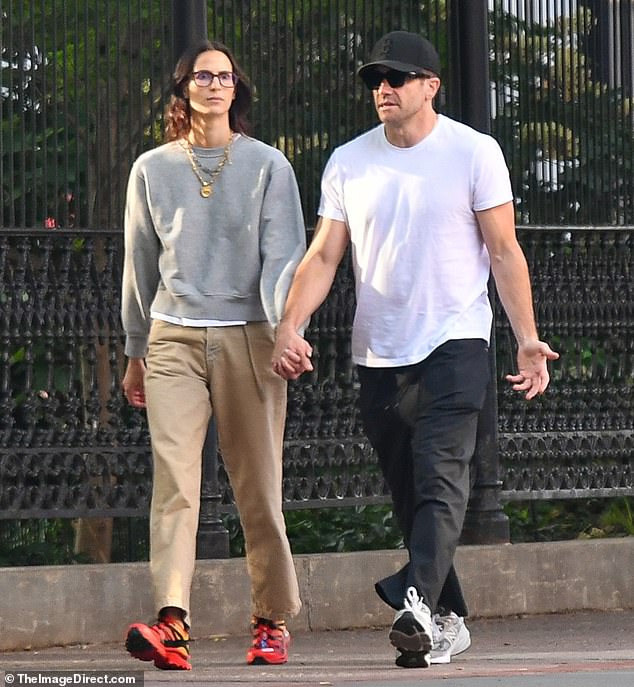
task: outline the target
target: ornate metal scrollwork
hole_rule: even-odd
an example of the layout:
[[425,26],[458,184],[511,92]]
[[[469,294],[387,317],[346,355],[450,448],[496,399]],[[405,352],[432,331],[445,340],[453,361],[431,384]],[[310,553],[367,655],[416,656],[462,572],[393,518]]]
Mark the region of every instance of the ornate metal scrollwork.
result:
[[[120,233],[95,231],[47,233],[33,231],[32,235],[0,235],[0,512],[4,518],[22,517],[143,514],[148,510],[151,480],[149,440],[144,414],[128,407],[119,389],[124,362],[119,315],[122,243]],[[634,493],[632,470],[634,443],[634,284],[632,277],[632,230],[525,228],[519,232],[531,269],[540,334],[562,353],[562,359],[552,366],[552,383],[546,395],[529,403],[512,392],[502,377],[514,367],[514,343],[503,312],[497,305],[496,343],[498,363],[499,460],[503,499],[549,498]],[[355,293],[347,259],[339,271],[331,295],[311,320],[307,334],[314,348],[314,372],[289,385],[285,454],[284,498],[288,507],[315,507],[325,503],[374,503],[385,499],[387,491],[362,426],[357,405],[358,383],[349,352]],[[220,460],[218,467],[218,495],[212,497],[226,509],[232,507],[232,494]]]

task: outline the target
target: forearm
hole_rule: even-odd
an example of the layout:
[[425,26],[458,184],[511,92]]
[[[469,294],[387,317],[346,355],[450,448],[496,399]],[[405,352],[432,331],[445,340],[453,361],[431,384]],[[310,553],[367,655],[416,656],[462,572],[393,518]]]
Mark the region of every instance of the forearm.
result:
[[349,238],[345,224],[339,221],[321,218],[316,229],[312,243],[297,269],[287,299],[281,324],[285,328],[291,328],[296,333],[327,297],[335,277],[338,266],[344,254]]
[[518,343],[517,360],[517,373],[506,377],[513,385],[513,389],[524,393],[527,400],[544,392],[549,382],[547,360],[555,360],[560,356],[545,343],[539,340],[535,320],[529,272],[525,256],[515,236],[512,204],[508,204],[477,213],[479,221],[491,260],[491,267],[500,300],[506,313]]
[[538,336],[534,313],[531,285],[527,263],[519,245],[506,253],[492,260],[492,271],[495,281],[497,292],[518,343],[521,344],[529,340],[537,340]]
[[325,262],[320,254],[308,254],[300,264],[297,270],[291,287],[289,291],[281,323],[297,332],[319,307],[327,297],[335,277],[337,266]]
[[272,366],[274,371],[285,379],[296,379],[303,373],[314,369],[311,362],[312,348],[299,332],[313,313],[327,297],[335,277],[336,271],[349,240],[347,229],[343,222],[327,219],[321,219],[316,230],[312,243],[297,269],[286,302],[284,314],[277,330],[276,341],[272,357]]

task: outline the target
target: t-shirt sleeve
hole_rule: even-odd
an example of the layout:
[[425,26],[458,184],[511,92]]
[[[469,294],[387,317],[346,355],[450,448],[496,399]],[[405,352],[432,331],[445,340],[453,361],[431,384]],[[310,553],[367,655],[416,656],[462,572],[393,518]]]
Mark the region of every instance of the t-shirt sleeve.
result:
[[345,222],[346,218],[344,210],[343,197],[343,192],[336,151],[331,156],[327,163],[322,176],[321,185],[321,195],[318,213],[319,216]]
[[473,164],[473,193],[472,206],[474,211],[486,210],[506,203],[513,200],[513,195],[508,168],[502,151],[496,140],[487,135],[482,137],[475,154]]

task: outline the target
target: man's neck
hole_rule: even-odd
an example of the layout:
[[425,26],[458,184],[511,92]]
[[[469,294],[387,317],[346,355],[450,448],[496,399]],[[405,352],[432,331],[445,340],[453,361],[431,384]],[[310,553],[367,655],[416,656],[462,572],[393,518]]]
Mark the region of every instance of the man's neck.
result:
[[438,118],[437,112],[431,110],[420,117],[409,121],[401,125],[392,125],[389,123],[385,123],[385,134],[387,139],[392,145],[402,148],[406,148],[415,146],[431,133],[435,126]]

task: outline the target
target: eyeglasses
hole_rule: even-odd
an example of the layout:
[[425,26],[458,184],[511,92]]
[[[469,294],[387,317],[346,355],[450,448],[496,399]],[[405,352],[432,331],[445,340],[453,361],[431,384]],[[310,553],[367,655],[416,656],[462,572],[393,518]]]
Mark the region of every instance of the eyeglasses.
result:
[[392,69],[385,71],[374,69],[366,69],[362,74],[362,78],[369,90],[377,90],[385,79],[391,88],[396,88],[402,87],[407,81],[418,78],[429,78],[429,75],[412,72],[405,72]]
[[217,74],[207,70],[200,70],[192,73],[193,79],[197,86],[202,87],[207,87],[211,85],[216,77],[221,87],[232,88],[237,84],[239,78],[235,73],[228,71],[224,71]]

